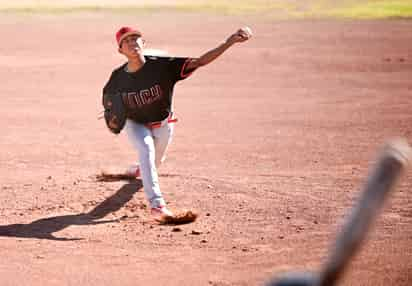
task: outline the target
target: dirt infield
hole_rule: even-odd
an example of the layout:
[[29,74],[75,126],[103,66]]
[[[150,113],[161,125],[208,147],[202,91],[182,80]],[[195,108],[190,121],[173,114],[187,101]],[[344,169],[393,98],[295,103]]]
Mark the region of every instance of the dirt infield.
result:
[[[123,16],[100,13],[26,17],[1,15],[0,30],[3,40],[0,50],[0,68],[2,100],[0,118],[6,126],[1,137],[0,176],[1,180],[0,205],[0,285],[7,285],[261,285],[270,277],[288,270],[318,269],[345,215],[354,202],[378,150],[387,138],[402,136],[412,142],[412,22],[405,20],[370,21],[287,21],[265,22],[249,17],[242,18],[178,13],[170,14],[161,13]],[[195,208],[201,215],[195,223],[176,227],[154,225],[150,223],[140,182],[96,182],[95,177],[103,168],[124,168],[138,158],[124,135],[112,136],[97,116],[101,109],[101,90],[112,69],[124,61],[115,49],[114,32],[122,24],[137,25],[144,32],[150,48],[164,49],[175,55],[197,56],[213,47],[239,27],[248,24],[256,31],[253,40],[233,48],[212,64],[198,71],[189,79],[175,86],[175,110],[180,120],[166,161],[160,170],[162,190],[172,209]],[[412,285],[412,176],[409,170],[391,197],[363,248],[345,276],[343,285]]]

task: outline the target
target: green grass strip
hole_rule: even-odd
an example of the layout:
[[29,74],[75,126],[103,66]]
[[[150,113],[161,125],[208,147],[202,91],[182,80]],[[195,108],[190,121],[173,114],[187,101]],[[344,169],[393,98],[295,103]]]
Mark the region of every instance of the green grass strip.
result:
[[10,4],[0,5],[0,12],[14,14],[18,13],[33,14],[59,14],[89,12],[95,13],[104,12],[121,14],[122,13],[150,13],[158,11],[187,12],[203,12],[224,15],[233,15],[237,16],[246,15],[260,16],[275,19],[324,18],[376,19],[391,18],[407,18],[412,17],[412,0],[397,0],[393,1],[385,0],[365,0],[361,1],[349,0],[336,1],[332,0],[309,0],[305,1],[293,0],[265,0],[239,0],[235,1],[221,0],[210,0],[208,1],[199,1],[194,3],[189,1],[181,1],[173,5],[122,5],[118,6],[108,5],[92,5],[85,2],[76,6],[65,4],[57,4],[53,1],[48,2],[44,0],[42,5],[27,5],[26,7]]
[[369,1],[366,3],[358,3],[353,5],[349,7],[338,9],[332,10],[327,13],[327,16],[330,16],[340,18],[373,19],[396,18],[408,18],[412,17],[412,1]]

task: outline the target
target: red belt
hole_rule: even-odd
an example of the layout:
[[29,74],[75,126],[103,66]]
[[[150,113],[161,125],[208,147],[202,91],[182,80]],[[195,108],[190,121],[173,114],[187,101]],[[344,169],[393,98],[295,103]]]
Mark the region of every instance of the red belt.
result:
[[162,121],[152,122],[145,124],[146,127],[150,129],[153,129],[162,127],[164,123],[175,123],[179,120],[176,118],[174,118],[172,114],[168,117],[168,118]]

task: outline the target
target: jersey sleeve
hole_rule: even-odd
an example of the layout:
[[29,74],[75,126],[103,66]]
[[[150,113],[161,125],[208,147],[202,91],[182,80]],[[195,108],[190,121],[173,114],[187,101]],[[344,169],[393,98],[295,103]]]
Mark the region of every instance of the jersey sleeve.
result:
[[193,58],[183,57],[170,57],[172,58],[168,58],[168,65],[167,63],[169,73],[172,78],[175,82],[188,78],[194,71],[196,69],[188,70],[186,69],[187,65],[192,59]]
[[104,94],[106,93],[113,92],[113,91],[115,87],[115,77],[116,71],[113,71],[111,74],[109,79],[103,88],[103,92]]

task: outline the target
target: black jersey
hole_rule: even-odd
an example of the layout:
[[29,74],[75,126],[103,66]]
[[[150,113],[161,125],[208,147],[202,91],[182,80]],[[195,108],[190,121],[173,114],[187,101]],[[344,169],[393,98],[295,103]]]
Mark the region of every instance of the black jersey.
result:
[[145,56],[145,64],[136,72],[130,73],[126,71],[127,62],[113,71],[109,80],[103,89],[103,93],[116,93],[121,96],[127,112],[127,117],[139,123],[146,123],[160,121],[165,119],[169,116],[172,106],[172,99],[174,86],[177,81],[187,78],[193,71],[185,72],[185,67],[191,58],[171,57],[161,57]]

